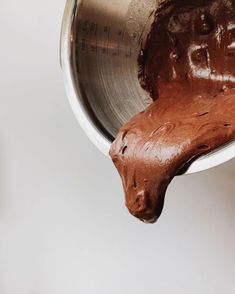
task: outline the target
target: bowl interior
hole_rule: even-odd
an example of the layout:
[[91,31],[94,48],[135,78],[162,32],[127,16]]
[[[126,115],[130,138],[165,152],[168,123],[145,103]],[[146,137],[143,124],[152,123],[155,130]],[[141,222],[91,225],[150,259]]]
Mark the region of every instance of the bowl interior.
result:
[[86,0],[79,3],[76,9],[75,18],[73,23],[72,32],[73,43],[72,50],[72,66],[75,83],[79,89],[81,102],[82,102],[90,118],[105,136],[110,140],[114,138],[119,128],[133,116],[144,109],[151,102],[147,94],[140,86],[138,79],[138,63],[137,61],[143,39],[144,33],[152,20],[149,16],[154,9],[156,4],[155,0],[147,1],[133,0]]

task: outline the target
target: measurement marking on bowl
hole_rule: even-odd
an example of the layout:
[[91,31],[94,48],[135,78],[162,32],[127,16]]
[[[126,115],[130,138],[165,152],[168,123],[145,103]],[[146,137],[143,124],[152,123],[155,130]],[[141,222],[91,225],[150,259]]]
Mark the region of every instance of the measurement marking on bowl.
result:
[[[100,25],[97,23],[87,20],[83,20],[78,27],[76,42],[76,46],[84,52],[108,55],[112,57],[116,57],[123,56],[127,58],[131,58],[133,53],[133,49],[130,45],[124,46],[123,45],[125,37],[128,38],[132,38],[132,36],[128,35],[123,28],[113,28],[108,25]],[[138,36],[134,35],[133,37],[135,40]]]

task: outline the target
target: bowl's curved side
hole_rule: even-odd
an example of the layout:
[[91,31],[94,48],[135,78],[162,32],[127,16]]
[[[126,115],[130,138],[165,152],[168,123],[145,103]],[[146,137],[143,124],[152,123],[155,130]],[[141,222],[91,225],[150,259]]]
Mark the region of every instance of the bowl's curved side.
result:
[[60,46],[60,61],[65,85],[66,93],[73,111],[81,127],[88,137],[92,142],[103,154],[108,155],[109,150],[110,146],[110,142],[101,132],[90,118],[83,104],[81,99],[82,95],[80,92],[78,87],[76,87],[74,77],[72,72],[71,39],[71,31],[75,17],[76,12],[79,7],[81,0],[67,0],[63,17],[61,33]]
[[220,165],[235,158],[235,142],[231,142],[231,143],[219,148],[212,152],[206,155],[201,157],[191,164],[189,168],[186,173],[186,174],[190,174],[206,170]]

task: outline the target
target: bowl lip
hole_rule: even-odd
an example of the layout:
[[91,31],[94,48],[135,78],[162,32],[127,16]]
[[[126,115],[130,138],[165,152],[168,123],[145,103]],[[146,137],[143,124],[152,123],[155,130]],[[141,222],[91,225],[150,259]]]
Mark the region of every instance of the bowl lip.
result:
[[92,142],[104,155],[108,156],[111,143],[103,134],[98,127],[94,124],[82,102],[82,94],[79,88],[80,87],[76,87],[72,72],[71,45],[71,29],[75,18],[76,12],[83,0],[67,0],[65,6],[64,14],[63,15],[61,32],[60,39],[60,65],[62,69],[63,78],[66,92],[68,99],[73,111],[75,116],[79,123],[81,127],[88,137]]
[[[71,47],[70,36],[71,29],[75,16],[77,10],[82,1],[83,0],[67,0],[63,16],[61,33],[60,44],[60,60],[67,96],[75,116],[84,132],[92,142],[104,155],[109,156],[110,145],[113,143],[108,140],[90,118],[82,102],[82,94],[79,88],[75,86],[75,82],[73,78],[71,65]],[[201,157],[193,162],[184,174],[191,174],[209,169],[217,166],[235,158],[235,141],[234,141],[208,154]]]

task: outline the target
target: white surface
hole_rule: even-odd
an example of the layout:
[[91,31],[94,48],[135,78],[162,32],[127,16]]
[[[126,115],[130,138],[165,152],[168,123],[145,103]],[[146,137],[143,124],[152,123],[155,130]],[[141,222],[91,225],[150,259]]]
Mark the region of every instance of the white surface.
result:
[[1,41],[0,48],[1,68],[0,89],[1,93],[0,108],[0,294],[127,294],[159,293],[164,294],[205,294],[234,293],[235,289],[235,236],[234,232],[235,222],[235,174],[234,161],[216,169],[195,175],[177,178],[172,184],[169,190],[163,215],[156,225],[144,225],[128,215],[123,203],[123,196],[119,178],[110,161],[97,151],[80,129],[67,101],[65,94],[58,59],[59,33],[64,1],[60,0],[42,1],[25,0],[17,1],[1,0],[0,25]]

